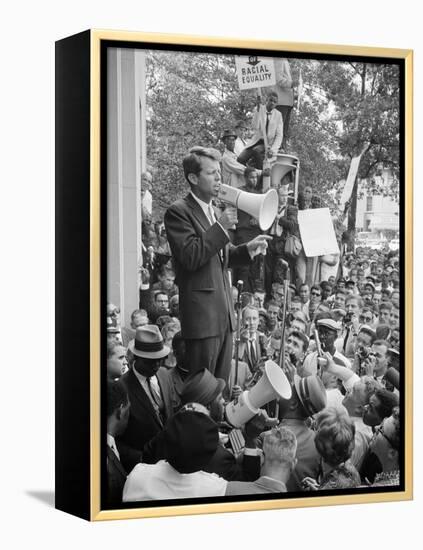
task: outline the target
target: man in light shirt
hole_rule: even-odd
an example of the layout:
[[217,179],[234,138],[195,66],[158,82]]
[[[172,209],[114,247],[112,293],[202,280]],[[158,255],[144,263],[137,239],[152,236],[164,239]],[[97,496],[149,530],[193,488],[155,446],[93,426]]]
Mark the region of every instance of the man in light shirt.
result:
[[237,137],[235,131],[229,129],[224,131],[223,135],[221,139],[225,146],[225,150],[222,156],[222,180],[224,184],[237,188],[243,187],[245,184],[245,180],[244,175],[246,166],[237,161],[237,155],[235,152],[235,144]]

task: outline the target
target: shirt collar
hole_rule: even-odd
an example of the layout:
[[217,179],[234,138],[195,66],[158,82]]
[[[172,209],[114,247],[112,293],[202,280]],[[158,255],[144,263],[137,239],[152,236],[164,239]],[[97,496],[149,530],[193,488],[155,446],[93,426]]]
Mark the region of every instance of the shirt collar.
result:
[[194,199],[199,205],[207,217],[208,219],[209,207],[210,206],[212,206],[211,203],[208,204],[200,199],[191,191],[190,192],[191,194]]
[[114,437],[111,434],[107,433],[107,437],[106,442],[107,440],[107,445],[110,447],[120,461],[120,456],[118,451]]
[[109,447],[114,448],[112,447],[116,446],[114,437],[111,434],[107,433],[107,443]]
[[[135,368],[132,369],[134,374],[140,383],[142,385],[148,384],[147,383],[147,377],[144,376],[137,372]],[[156,376],[151,376],[150,379],[156,379]]]

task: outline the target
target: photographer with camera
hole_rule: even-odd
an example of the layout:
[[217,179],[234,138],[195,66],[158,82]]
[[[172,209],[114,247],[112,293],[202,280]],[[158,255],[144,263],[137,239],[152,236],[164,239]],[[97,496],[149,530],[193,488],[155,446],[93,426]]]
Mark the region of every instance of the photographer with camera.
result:
[[362,325],[359,330],[356,341],[356,346],[353,363],[353,368],[354,372],[361,376],[367,374],[366,363],[372,351],[372,345],[376,338],[376,331],[367,325]]
[[356,347],[356,340],[360,327],[360,315],[362,307],[362,300],[360,296],[349,294],[345,300],[345,308],[346,314],[343,318],[343,330],[335,345],[337,350],[349,359],[353,359]]
[[370,352],[366,358],[362,362],[362,373],[371,376],[382,384],[384,383],[384,377],[388,368],[388,351],[390,347],[389,343],[383,339],[374,341]]

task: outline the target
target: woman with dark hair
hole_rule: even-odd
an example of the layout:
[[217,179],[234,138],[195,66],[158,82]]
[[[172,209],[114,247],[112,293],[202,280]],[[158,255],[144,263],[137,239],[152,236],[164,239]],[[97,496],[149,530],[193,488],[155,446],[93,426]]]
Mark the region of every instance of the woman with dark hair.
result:
[[356,469],[349,461],[355,444],[355,427],[354,423],[347,413],[341,409],[330,407],[323,410],[316,418],[316,425],[315,446],[321,457],[321,473],[318,479],[306,478],[303,481],[303,485],[306,490],[319,490],[352,488],[360,486],[360,477]]

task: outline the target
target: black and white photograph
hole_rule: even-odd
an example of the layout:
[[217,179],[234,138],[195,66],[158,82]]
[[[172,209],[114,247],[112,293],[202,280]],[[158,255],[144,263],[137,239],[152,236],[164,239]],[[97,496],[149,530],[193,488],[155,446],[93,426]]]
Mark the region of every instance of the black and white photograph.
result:
[[262,55],[260,51],[238,52],[167,48],[147,49],[106,45],[101,62],[108,67],[103,102],[106,106],[103,183],[107,189],[106,286],[102,352],[105,358],[102,374],[106,407],[103,411],[102,506],[106,509],[138,506],[339,495],[404,489],[404,301],[403,223],[404,219],[404,63],[399,60],[351,56]]

